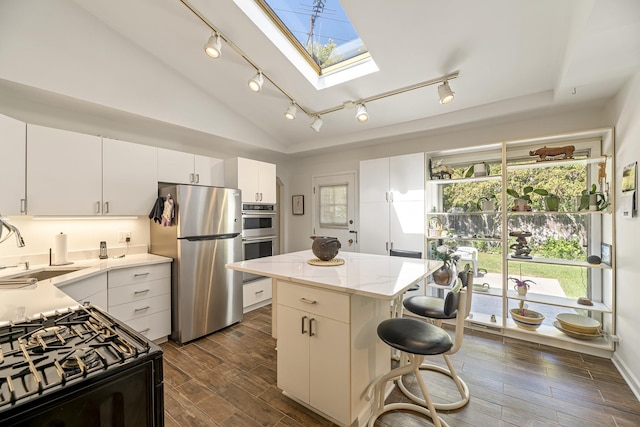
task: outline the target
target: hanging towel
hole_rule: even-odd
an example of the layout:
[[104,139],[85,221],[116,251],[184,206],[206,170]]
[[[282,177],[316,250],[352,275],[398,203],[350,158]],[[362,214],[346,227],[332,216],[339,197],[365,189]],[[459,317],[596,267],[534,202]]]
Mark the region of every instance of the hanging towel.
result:
[[164,203],[165,201],[164,197],[158,197],[152,209],[149,214],[149,218],[154,220],[153,221],[159,224],[162,222],[162,215],[164,208]]
[[174,202],[170,195],[169,195],[164,202],[163,210],[162,215],[161,222],[163,226],[171,226],[174,216]]

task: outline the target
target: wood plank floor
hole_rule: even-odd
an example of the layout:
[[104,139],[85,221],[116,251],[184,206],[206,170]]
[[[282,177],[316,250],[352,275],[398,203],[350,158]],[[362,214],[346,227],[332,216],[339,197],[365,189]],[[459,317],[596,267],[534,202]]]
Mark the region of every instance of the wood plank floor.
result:
[[[499,337],[481,332],[467,331],[460,351],[451,357],[456,370],[469,386],[471,397],[470,402],[460,410],[438,412],[450,426],[577,426],[612,426],[623,427],[640,426],[640,404],[615,368],[610,360]],[[276,386],[276,360],[275,341],[271,336],[271,306],[246,314],[242,323],[183,346],[170,342],[164,343],[165,426],[179,426],[268,427],[329,426],[333,424],[283,396]],[[426,417],[408,412],[390,412],[380,417],[376,423],[378,427],[408,427],[432,425]],[[427,385],[435,401],[453,401],[457,394],[450,380],[442,375],[424,372]],[[408,401],[396,388],[387,401]],[[415,380],[407,380],[409,389],[415,388]],[[441,364],[442,357],[432,359],[432,363]]]

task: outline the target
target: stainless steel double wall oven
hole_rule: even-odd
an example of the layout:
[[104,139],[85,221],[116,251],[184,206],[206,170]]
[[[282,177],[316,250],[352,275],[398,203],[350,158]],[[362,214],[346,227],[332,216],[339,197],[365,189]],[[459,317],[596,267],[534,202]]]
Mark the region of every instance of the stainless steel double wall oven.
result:
[[[242,204],[242,234],[243,260],[248,260],[275,255],[278,253],[278,230],[276,206],[272,204]],[[262,277],[249,273],[243,273],[243,282],[247,282]]]

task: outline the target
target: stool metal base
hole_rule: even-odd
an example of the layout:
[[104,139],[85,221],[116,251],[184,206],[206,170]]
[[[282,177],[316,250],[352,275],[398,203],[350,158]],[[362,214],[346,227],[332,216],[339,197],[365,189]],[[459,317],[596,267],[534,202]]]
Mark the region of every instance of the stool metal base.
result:
[[[408,410],[420,413],[430,418],[436,427],[450,427],[445,421],[437,415],[436,408],[433,403],[428,392],[419,370],[424,360],[424,356],[404,353],[409,362],[392,370],[377,380],[374,385],[374,392],[373,413],[368,423],[368,427],[373,427],[378,417],[384,413],[393,410],[401,409]],[[424,398],[420,400],[425,403],[422,405],[418,405],[410,403],[393,403],[385,405],[385,391],[387,382],[396,380],[400,384],[402,376],[414,372]]]
[[[439,410],[451,410],[458,409],[466,405],[469,401],[470,397],[470,393],[467,385],[457,374],[447,354],[443,356],[448,367],[447,369],[437,365],[422,363],[418,370],[428,370],[438,372],[452,378],[460,394],[461,399],[455,402],[447,403],[433,403],[434,407]],[[407,389],[401,378],[397,380],[397,384],[400,390],[410,399],[416,403],[424,407],[427,406],[427,402],[423,399],[420,398]]]

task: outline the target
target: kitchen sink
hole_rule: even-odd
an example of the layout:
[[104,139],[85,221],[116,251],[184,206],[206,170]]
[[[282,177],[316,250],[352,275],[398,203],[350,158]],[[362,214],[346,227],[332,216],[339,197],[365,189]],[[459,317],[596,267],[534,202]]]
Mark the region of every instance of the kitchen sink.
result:
[[23,274],[12,276],[11,279],[25,279],[34,278],[39,281],[48,279],[67,274],[78,271],[85,267],[80,267],[78,268],[54,269],[47,269],[31,272],[26,270]]

